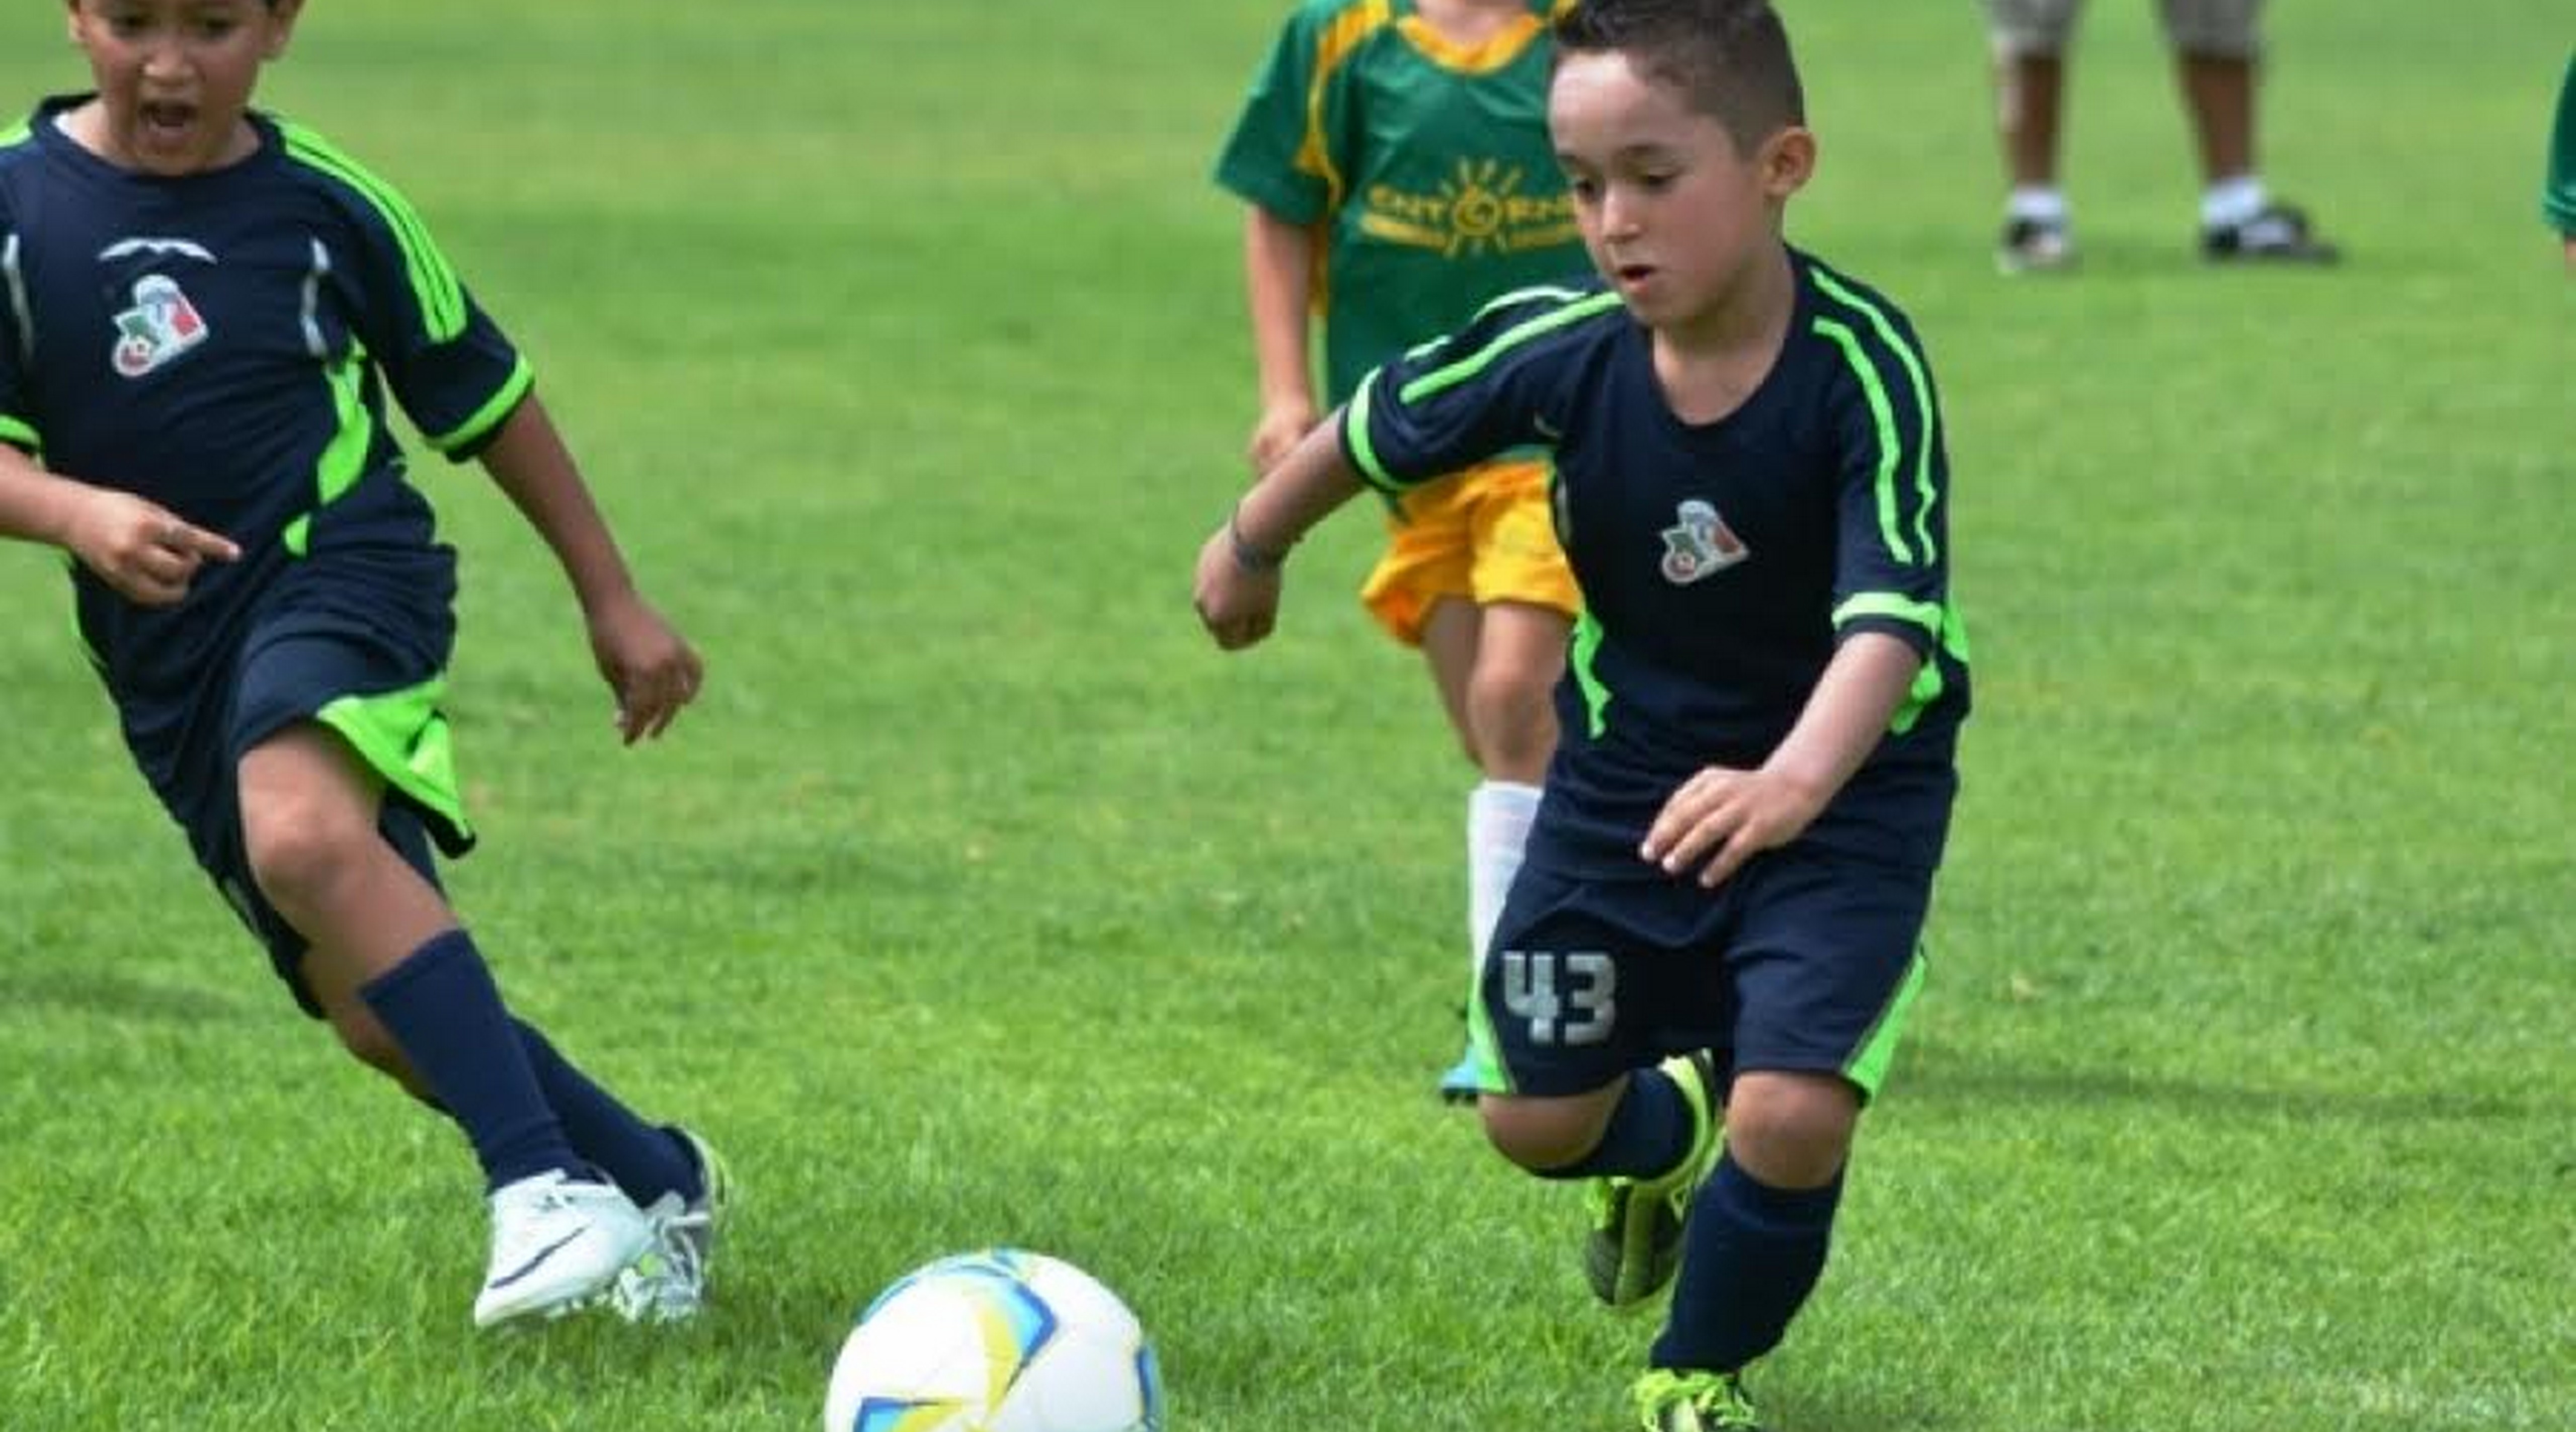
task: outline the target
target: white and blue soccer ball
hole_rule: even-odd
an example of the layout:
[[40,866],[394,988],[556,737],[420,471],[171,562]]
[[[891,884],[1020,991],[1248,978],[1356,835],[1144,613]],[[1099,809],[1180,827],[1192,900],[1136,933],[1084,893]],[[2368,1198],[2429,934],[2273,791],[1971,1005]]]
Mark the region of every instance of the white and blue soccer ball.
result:
[[1161,1432],[1161,1379],[1149,1341],[1131,1310],[1104,1285],[1063,1260],[1017,1249],[999,1248],[941,1258],[895,1281],[864,1310],[838,1354],[827,1397],[824,1432]]

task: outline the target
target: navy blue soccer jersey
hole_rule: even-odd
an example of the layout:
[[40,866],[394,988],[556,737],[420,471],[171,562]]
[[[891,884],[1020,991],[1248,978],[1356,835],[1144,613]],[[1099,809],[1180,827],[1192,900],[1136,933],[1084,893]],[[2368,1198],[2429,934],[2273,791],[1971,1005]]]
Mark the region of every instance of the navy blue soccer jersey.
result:
[[[1947,473],[1932,377],[1910,325],[1886,298],[1795,250],[1796,310],[1769,374],[1731,415],[1697,426],[1674,414],[1654,372],[1651,334],[1601,285],[1523,290],[1494,301],[1467,327],[1381,368],[1356,393],[1341,427],[1345,454],[1372,485],[1395,492],[1521,443],[1555,448],[1557,525],[1585,603],[1556,703],[1563,732],[1527,858],[1539,865],[1591,876],[1652,876],[1635,850],[1663,801],[1702,766],[1758,767],[1791,730],[1842,638],[1868,630],[1896,635],[1926,659],[1890,729],[1816,829],[1882,826],[1891,859],[1936,860],[1958,725],[1968,707],[1965,633],[1948,593]],[[1914,787],[1939,795],[1918,803],[1879,799]],[[1866,803],[1872,820],[1836,822]]]
[[256,112],[257,153],[221,170],[171,179],[131,173],[89,154],[60,130],[57,117],[86,97],[47,99],[26,124],[0,133],[0,438],[36,455],[53,472],[144,496],[244,547],[240,563],[205,567],[179,607],[147,610],[124,601],[86,571],[75,570],[82,630],[121,704],[172,697],[191,687],[253,600],[289,566],[334,551],[422,551],[434,546],[431,510],[409,483],[385,414],[388,389],[431,444],[458,459],[477,451],[532,386],[526,363],[469,296],[413,209],[398,193],[308,130]]

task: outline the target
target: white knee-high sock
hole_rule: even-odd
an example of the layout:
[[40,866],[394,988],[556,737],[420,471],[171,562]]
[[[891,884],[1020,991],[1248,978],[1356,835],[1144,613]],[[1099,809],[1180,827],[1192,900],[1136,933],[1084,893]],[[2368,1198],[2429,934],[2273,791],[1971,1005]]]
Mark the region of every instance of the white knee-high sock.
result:
[[1526,841],[1542,795],[1541,788],[1516,782],[1485,780],[1472,789],[1468,804],[1469,932],[1471,943],[1471,981],[1480,977],[1483,960],[1494,935],[1510,886],[1521,864]]

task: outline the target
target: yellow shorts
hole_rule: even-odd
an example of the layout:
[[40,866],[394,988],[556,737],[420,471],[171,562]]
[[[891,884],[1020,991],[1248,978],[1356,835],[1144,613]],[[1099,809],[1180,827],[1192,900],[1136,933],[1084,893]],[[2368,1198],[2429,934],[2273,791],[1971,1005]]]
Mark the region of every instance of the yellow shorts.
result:
[[1361,602],[1397,640],[1418,646],[1430,609],[1439,598],[1458,597],[1483,605],[1518,602],[1553,609],[1571,616],[1580,611],[1580,594],[1556,539],[1550,510],[1549,465],[1539,460],[1516,459],[1487,463],[1430,484],[1403,497],[1400,516],[1389,515],[1390,546],[1362,587]]

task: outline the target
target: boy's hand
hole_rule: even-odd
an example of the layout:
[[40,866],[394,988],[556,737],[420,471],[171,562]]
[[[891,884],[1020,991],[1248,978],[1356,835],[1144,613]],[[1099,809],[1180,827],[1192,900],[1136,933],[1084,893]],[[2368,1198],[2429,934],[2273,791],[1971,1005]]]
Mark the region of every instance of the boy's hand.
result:
[[683,707],[697,696],[704,672],[700,657],[670,624],[638,596],[629,596],[589,614],[589,636],[599,671],[617,696],[616,723],[625,745],[662,734]]
[[1705,861],[1696,878],[1702,887],[1717,887],[1755,853],[1793,841],[1812,822],[1825,803],[1812,789],[1774,770],[1749,771],[1713,766],[1702,769],[1667,799],[1640,849],[1640,856],[1676,878]]
[[1250,438],[1246,453],[1255,476],[1265,473],[1290,451],[1320,420],[1311,400],[1279,401],[1266,406]]
[[237,544],[222,536],[192,525],[157,504],[126,492],[94,488],[71,525],[64,544],[76,558],[118,593],[142,606],[159,607],[174,605],[185,598],[195,575],[206,562],[232,562],[242,555]]
[[1196,565],[1193,606],[1219,647],[1231,651],[1257,643],[1271,633],[1282,592],[1282,571],[1275,565],[1255,571],[1238,557],[1232,522],[1219,527],[1204,544]]

